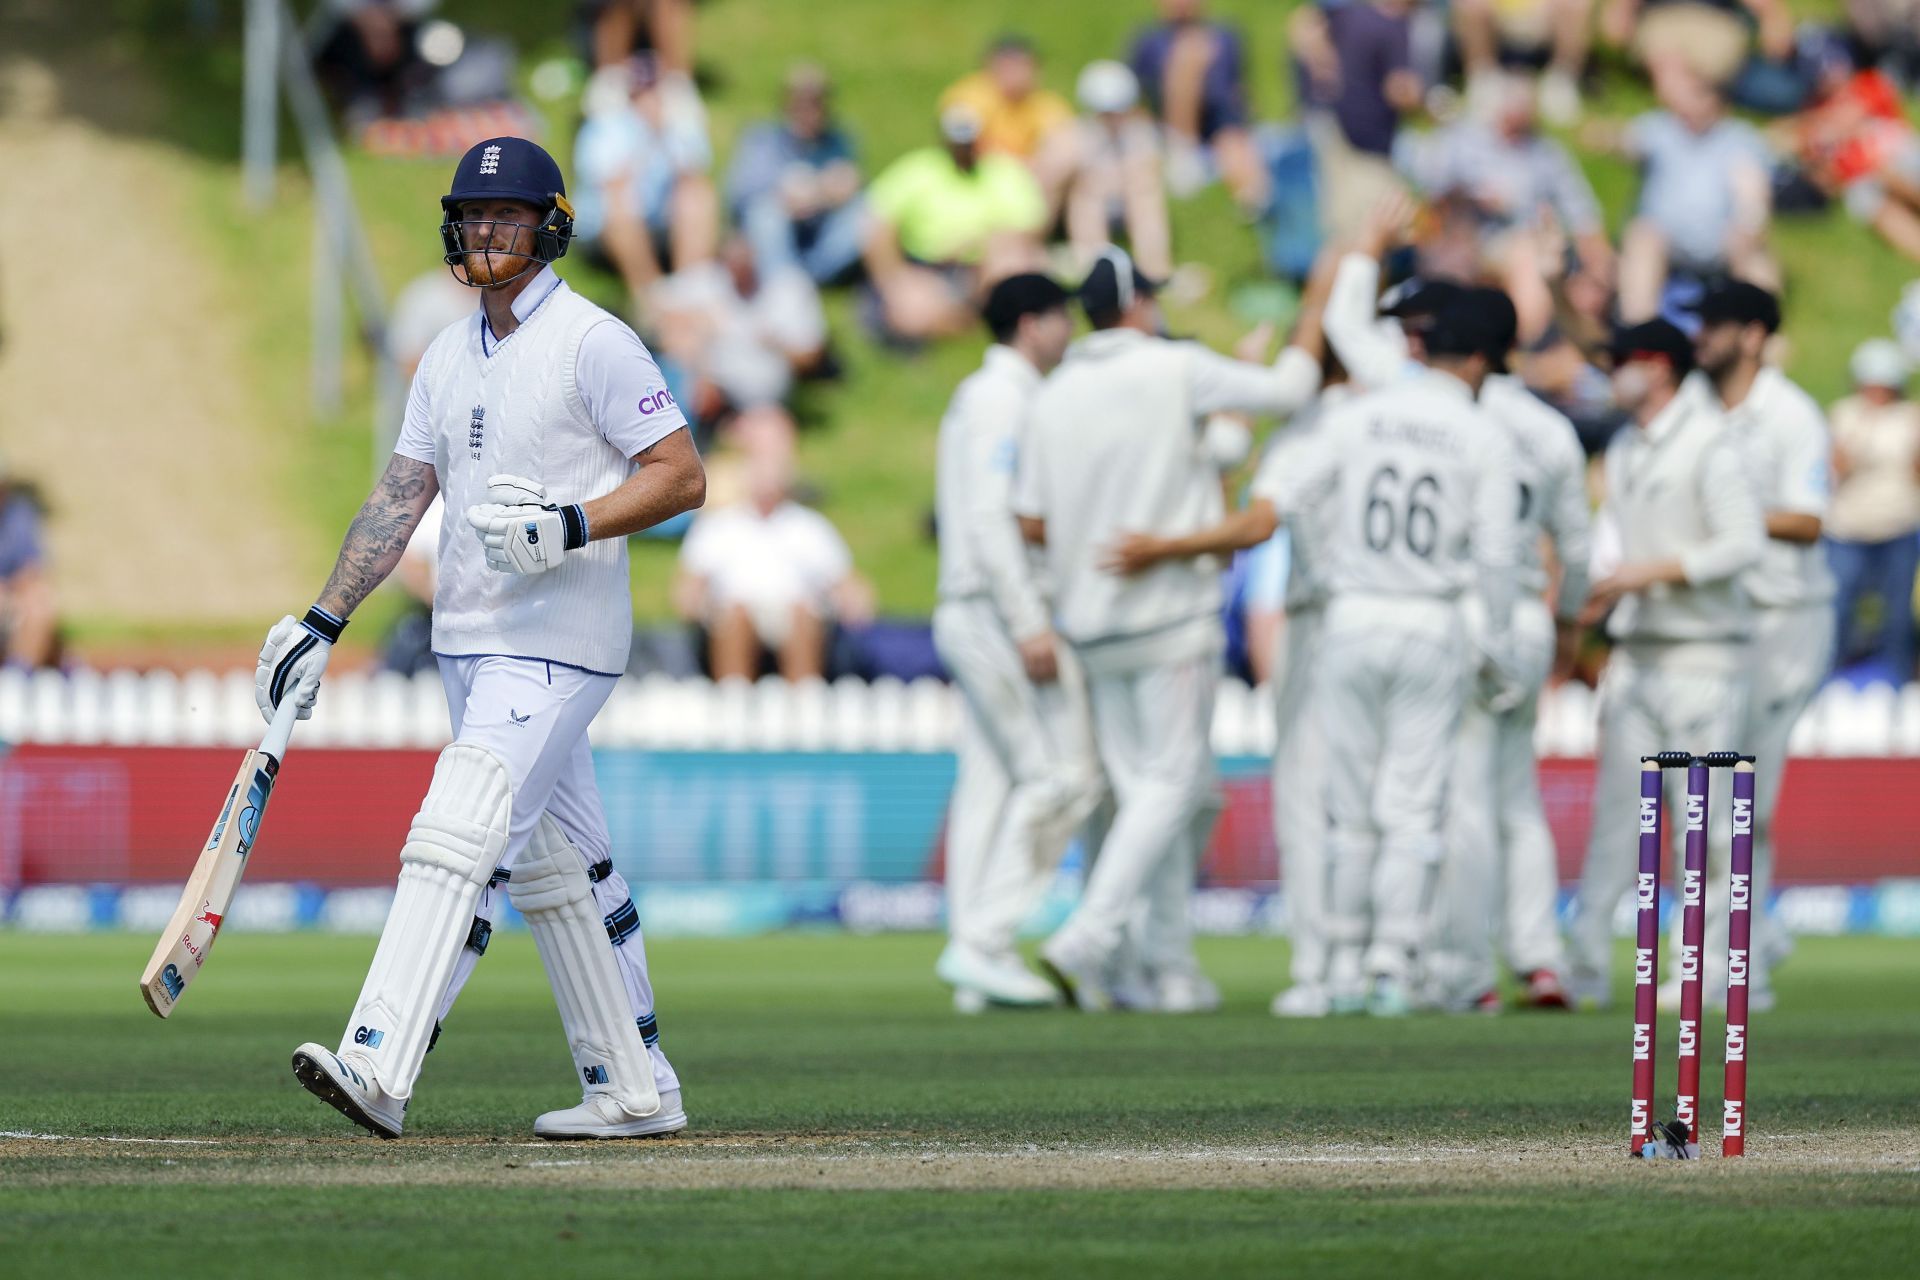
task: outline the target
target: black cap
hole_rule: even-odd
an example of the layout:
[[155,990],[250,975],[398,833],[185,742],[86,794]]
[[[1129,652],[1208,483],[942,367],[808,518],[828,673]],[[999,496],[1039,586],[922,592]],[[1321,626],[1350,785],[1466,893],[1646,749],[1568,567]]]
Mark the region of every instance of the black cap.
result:
[[1759,324],[1770,334],[1777,331],[1781,320],[1779,300],[1775,294],[1759,286],[1743,281],[1728,281],[1708,291],[1699,304],[1698,313],[1703,324],[1733,323],[1741,325]]
[[1140,271],[1126,252],[1116,247],[1109,247],[1103,251],[1078,288],[1078,298],[1089,317],[1109,316],[1125,311],[1137,296],[1154,296],[1159,286]]
[[1040,273],[1028,272],[1005,277],[992,287],[982,309],[983,318],[991,332],[997,337],[1011,336],[1021,317],[1064,307],[1071,296],[1063,286],[1049,276]]
[[1424,329],[1425,348],[1429,356],[1486,356],[1493,372],[1506,372],[1508,356],[1515,344],[1517,333],[1517,316],[1512,302],[1506,293],[1495,288],[1447,286],[1452,292],[1432,315],[1431,322]]
[[485,139],[468,150],[459,162],[449,192],[441,198],[442,207],[450,209],[466,200],[503,199],[519,200],[543,211],[560,202],[564,207],[565,188],[560,168],[551,155],[537,144],[523,138],[506,136]]
[[1657,358],[1666,360],[1673,372],[1676,381],[1686,376],[1694,367],[1695,351],[1693,342],[1683,331],[1669,321],[1658,319],[1616,330],[1610,348],[1616,368],[1633,360]]
[[1424,331],[1443,308],[1467,291],[1467,287],[1449,280],[1414,277],[1399,283],[1382,297],[1380,305],[1381,314],[1401,320],[1403,328]]

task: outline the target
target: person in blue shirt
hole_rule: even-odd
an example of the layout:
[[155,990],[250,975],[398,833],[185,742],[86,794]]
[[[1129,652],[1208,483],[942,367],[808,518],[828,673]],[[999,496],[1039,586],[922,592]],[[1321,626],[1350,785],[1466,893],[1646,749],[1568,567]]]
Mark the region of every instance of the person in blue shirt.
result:
[[852,141],[834,121],[830,109],[830,84],[823,70],[810,64],[798,64],[789,71],[784,87],[782,118],[753,126],[741,137],[726,181],[728,208],[751,244],[757,268],[764,274],[790,264],[802,266],[817,284],[828,284],[847,276],[860,261],[862,242],[861,178]]

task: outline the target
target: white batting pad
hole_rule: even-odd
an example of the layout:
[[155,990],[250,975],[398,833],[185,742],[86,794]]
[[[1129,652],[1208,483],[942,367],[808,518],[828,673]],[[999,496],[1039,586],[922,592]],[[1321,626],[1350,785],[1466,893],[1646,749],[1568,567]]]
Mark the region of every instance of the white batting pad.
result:
[[338,1052],[363,1058],[372,1068],[379,1087],[394,1098],[408,1098],[431,1037],[438,1006],[473,921],[478,900],[508,842],[513,797],[508,772],[498,758],[483,748],[457,743],[441,752],[430,789],[401,852],[401,871],[395,896],[374,959]]
[[585,861],[550,815],[544,815],[516,864],[508,890],[515,908],[525,917],[549,976],[579,1078],[587,1094],[605,1094],[627,1114],[640,1119],[654,1115],[661,1107],[649,1054],[640,1034],[603,917],[593,895]]

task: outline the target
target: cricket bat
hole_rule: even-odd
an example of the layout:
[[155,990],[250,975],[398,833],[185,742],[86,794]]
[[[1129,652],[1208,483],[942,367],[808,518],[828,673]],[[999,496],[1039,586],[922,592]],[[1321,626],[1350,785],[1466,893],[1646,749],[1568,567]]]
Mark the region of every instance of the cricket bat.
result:
[[284,696],[260,745],[245,754],[180,900],[141,977],[140,986],[145,1001],[158,1017],[168,1018],[185,989],[205,963],[243,875],[298,714],[299,690]]

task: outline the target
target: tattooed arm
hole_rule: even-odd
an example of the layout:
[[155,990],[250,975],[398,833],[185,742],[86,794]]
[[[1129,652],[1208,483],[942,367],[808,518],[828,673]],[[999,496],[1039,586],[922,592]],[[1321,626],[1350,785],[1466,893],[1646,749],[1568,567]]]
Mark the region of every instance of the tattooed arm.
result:
[[421,517],[438,492],[438,479],[432,465],[396,453],[350,526],[331,575],[317,604],[343,620],[384,580],[397,564]]

